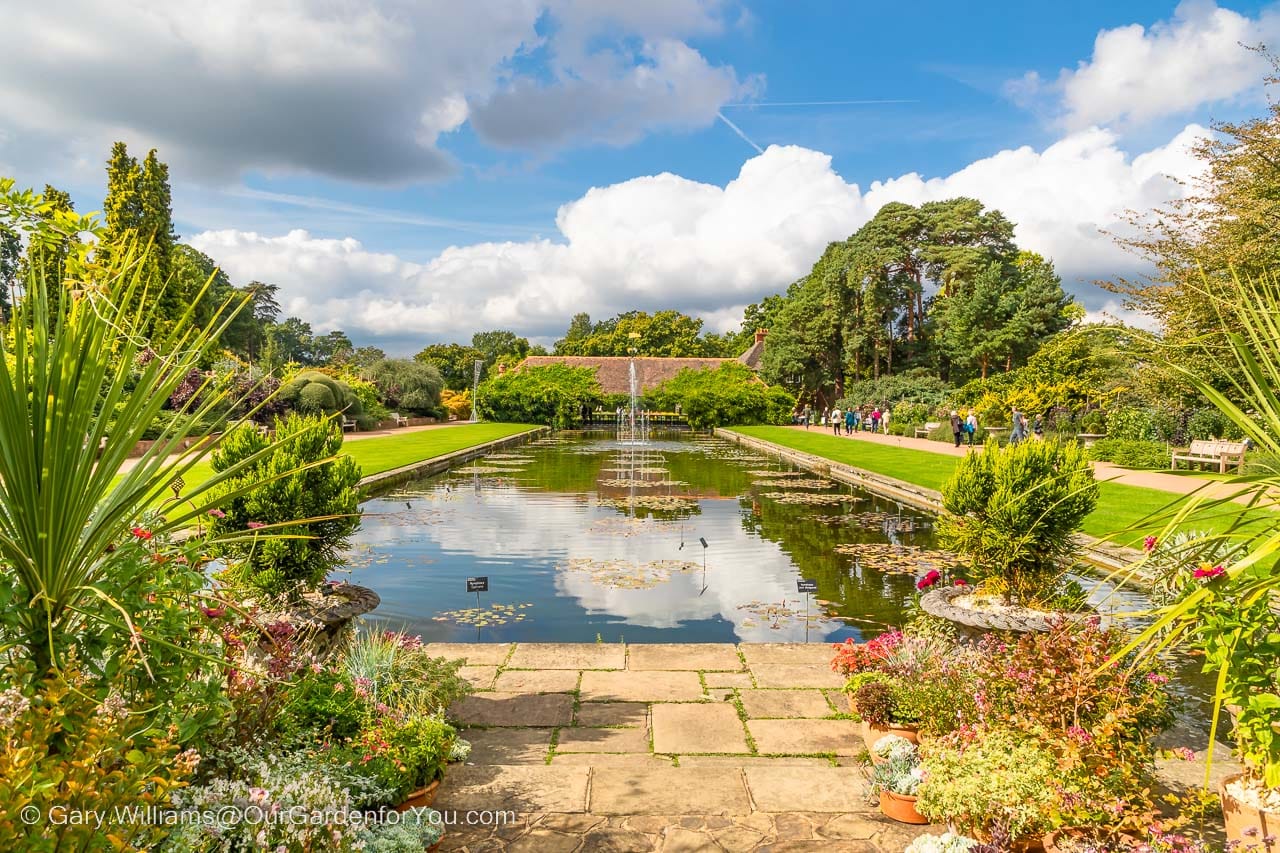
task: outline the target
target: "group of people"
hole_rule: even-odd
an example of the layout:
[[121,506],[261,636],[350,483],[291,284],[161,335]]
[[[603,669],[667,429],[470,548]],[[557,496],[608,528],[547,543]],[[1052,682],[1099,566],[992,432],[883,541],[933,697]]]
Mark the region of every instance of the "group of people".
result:
[[841,429],[847,435],[859,430],[865,430],[873,432],[887,432],[891,413],[889,407],[852,407],[842,411],[838,405],[833,408],[815,412],[810,406],[806,406],[799,416],[801,421],[807,428],[815,424],[822,426],[830,425],[835,434],[841,434]]
[[[1026,414],[1013,407],[1011,411],[1011,428],[1009,440],[1011,444],[1017,444],[1030,437],[1039,440],[1043,440],[1044,426],[1043,418],[1037,414],[1029,426]],[[963,416],[956,410],[950,411],[950,425],[956,447],[960,447],[966,437],[969,445],[973,445],[978,423],[975,410],[970,409],[967,416]]]

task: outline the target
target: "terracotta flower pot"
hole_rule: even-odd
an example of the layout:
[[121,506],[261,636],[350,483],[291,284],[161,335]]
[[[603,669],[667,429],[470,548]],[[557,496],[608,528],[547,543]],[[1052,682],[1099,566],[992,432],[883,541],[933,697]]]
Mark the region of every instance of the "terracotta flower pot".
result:
[[442,781],[437,779],[424,787],[416,790],[409,795],[403,802],[396,806],[396,811],[401,812],[407,811],[412,808],[427,808],[433,804]]
[[1242,802],[1230,794],[1227,789],[1228,784],[1239,780],[1245,774],[1235,774],[1221,780],[1219,790],[1223,812],[1227,844],[1236,841],[1242,849],[1254,844],[1257,853],[1277,853],[1280,849],[1280,842],[1265,843],[1263,839],[1280,835],[1280,813],[1265,811]]
[[921,825],[929,823],[928,819],[921,815],[916,808],[917,796],[895,794],[888,791],[881,791],[879,795],[880,807],[883,814],[890,819],[903,823]]
[[919,733],[916,727],[891,725],[887,727],[877,727],[863,720],[862,727],[862,737],[869,752],[879,739],[890,734],[902,737],[915,744],[919,744]]

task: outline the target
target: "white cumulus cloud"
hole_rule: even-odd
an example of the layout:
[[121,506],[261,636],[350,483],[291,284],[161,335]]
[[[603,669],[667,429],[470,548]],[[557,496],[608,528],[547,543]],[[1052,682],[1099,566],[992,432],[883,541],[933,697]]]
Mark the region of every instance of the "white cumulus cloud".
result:
[[1081,281],[1139,270],[1139,263],[1099,230],[1121,227],[1126,210],[1147,210],[1178,196],[1183,189],[1165,175],[1187,178],[1197,167],[1187,148],[1206,131],[1191,124],[1166,145],[1134,156],[1121,149],[1113,133],[1093,128],[1072,134],[1039,152],[1028,147],[1002,151],[947,176],[928,179],[914,173],[872,184],[865,192],[836,173],[827,154],[794,146],[774,146],[745,162],[738,175],[724,187],[662,173],[593,189],[559,209],[557,241],[487,242],[449,248],[421,265],[369,250],[353,239],[324,239],[300,230],[277,236],[234,230],[204,232],[190,241],[219,262],[238,283],[254,278],[281,284],[284,308],[323,329],[340,327],[362,339],[383,339],[392,350],[411,351],[431,341],[467,339],[477,329],[504,327],[545,339],[562,333],[571,314],[584,310],[599,318],[629,309],[677,308],[703,316],[722,329],[739,306],[781,290],[807,271],[829,241],[846,238],[888,201],[921,202],[968,195],[1001,210],[1016,223],[1018,244],[1051,257],[1066,280],[1094,308],[1103,308],[1101,293]]
[[1095,125],[1131,126],[1185,113],[1198,107],[1225,102],[1256,92],[1269,66],[1264,56],[1246,48],[1271,43],[1280,32],[1280,13],[1272,6],[1253,18],[1219,6],[1212,0],[1182,0],[1171,19],[1145,28],[1139,23],[1098,32],[1091,58],[1074,69],[1063,69],[1054,81],[1045,81],[1035,71],[1007,84],[1007,90],[1018,102],[1033,103],[1047,96],[1056,102],[1057,117],[1068,129],[1076,130]]

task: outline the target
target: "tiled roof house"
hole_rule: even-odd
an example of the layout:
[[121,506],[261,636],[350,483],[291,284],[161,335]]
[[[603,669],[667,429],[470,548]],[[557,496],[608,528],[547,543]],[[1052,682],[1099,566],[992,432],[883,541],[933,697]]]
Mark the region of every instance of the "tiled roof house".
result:
[[[766,330],[758,330],[752,347],[737,359],[723,358],[685,358],[635,357],[638,384],[642,393],[672,378],[685,369],[715,369],[726,363],[738,362],[758,371],[763,352]],[[515,368],[561,365],[593,368],[605,394],[629,394],[629,364],[632,358],[625,356],[529,356]]]

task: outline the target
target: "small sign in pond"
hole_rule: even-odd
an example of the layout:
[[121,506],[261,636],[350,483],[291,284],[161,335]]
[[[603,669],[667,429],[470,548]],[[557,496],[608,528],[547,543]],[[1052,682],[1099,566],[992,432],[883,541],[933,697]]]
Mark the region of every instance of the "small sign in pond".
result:
[[815,580],[805,579],[797,579],[797,591],[800,593],[814,593],[818,592],[818,585]]
[[487,576],[482,576],[478,577],[469,577],[466,581],[468,593],[474,592],[476,593],[489,591],[489,580]]

